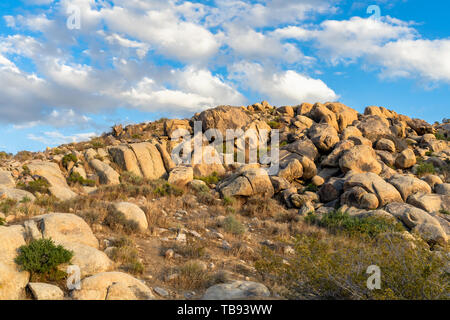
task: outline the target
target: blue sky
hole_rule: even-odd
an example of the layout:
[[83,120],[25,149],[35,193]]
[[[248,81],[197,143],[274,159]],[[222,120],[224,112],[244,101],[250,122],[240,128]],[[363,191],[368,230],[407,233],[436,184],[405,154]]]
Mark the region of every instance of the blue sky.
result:
[[[130,0],[1,0],[0,8],[0,149],[14,153],[21,150],[41,150],[64,143],[83,140],[106,131],[113,125],[143,122],[165,117],[189,117],[196,112],[221,104],[245,105],[265,100],[276,106],[331,101],[340,101],[361,112],[369,105],[380,105],[404,114],[434,122],[450,116],[450,28],[448,23],[449,1],[382,0],[271,0],[249,1],[223,0],[195,1]],[[380,17],[371,16],[366,10],[372,4],[380,8]]]

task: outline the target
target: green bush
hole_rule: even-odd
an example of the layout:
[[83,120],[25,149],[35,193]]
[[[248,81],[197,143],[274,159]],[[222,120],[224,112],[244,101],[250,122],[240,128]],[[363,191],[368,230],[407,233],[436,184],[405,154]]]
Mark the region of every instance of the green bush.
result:
[[38,178],[37,180],[31,181],[26,184],[26,183],[19,182],[17,185],[18,188],[21,189],[25,190],[34,194],[38,193],[45,194],[49,193],[49,188],[50,186],[48,182],[43,178]]
[[6,224],[6,220],[4,218],[0,217],[0,226],[2,226]]
[[[439,255],[431,251],[424,245],[417,243],[412,247],[408,241],[397,239],[372,240],[362,239],[357,239],[353,241],[330,235],[324,236],[319,233],[298,236],[293,245],[295,252],[294,256],[284,257],[267,248],[263,248],[262,256],[260,260],[256,262],[255,267],[264,279],[276,287],[279,294],[287,299],[353,299],[357,300],[370,299],[406,299],[410,300],[423,299],[449,299],[450,283],[448,275],[445,271],[446,261],[445,254]],[[369,276],[366,271],[371,264],[379,267],[381,271],[381,288],[373,290],[367,289],[367,281]]]
[[90,179],[86,179],[82,177],[79,173],[75,172],[71,172],[70,176],[67,179],[68,184],[72,186],[78,184],[84,186],[88,186],[92,187],[95,186],[95,181]]
[[223,198],[223,202],[224,206],[226,206],[233,205],[235,201],[235,199],[231,197],[225,196]]
[[436,133],[435,134],[436,139],[440,140],[449,141],[450,141],[450,138],[447,138],[445,135],[438,132]]
[[267,124],[273,129],[279,129],[281,127],[281,123],[277,121],[271,120],[273,121],[269,121]]
[[32,241],[27,245],[21,246],[19,249],[19,254],[15,260],[16,263],[24,270],[29,271],[34,279],[47,279],[56,280],[64,274],[57,269],[60,264],[69,263],[73,256],[73,252],[67,250],[61,245],[56,246],[51,239],[41,239]]
[[209,185],[213,184],[217,184],[220,180],[221,179],[218,174],[217,172],[213,172],[211,175],[204,177],[194,177],[194,179],[200,180],[205,182],[205,183]]
[[170,195],[179,196],[183,195],[183,190],[177,187],[170,184],[171,183],[166,182],[159,186],[154,189],[154,194],[162,197]]
[[405,230],[401,224],[396,221],[378,217],[358,217],[350,216],[349,214],[338,211],[333,211],[326,214],[320,219],[313,213],[308,214],[305,218],[305,221],[311,224],[315,224],[328,229],[333,232],[343,232],[349,235],[355,236],[356,235],[368,235],[370,238],[386,232],[403,231]]
[[246,230],[244,225],[238,220],[237,220],[235,216],[231,215],[227,217],[226,217],[224,221],[223,222],[223,227],[226,232],[236,235],[242,235],[245,231]]
[[428,174],[434,174],[435,172],[435,168],[433,164],[431,163],[424,162],[420,162],[417,167],[417,174],[418,176],[422,176]]
[[10,213],[15,206],[16,206],[18,202],[16,200],[12,199],[6,199],[0,202],[0,212],[2,212],[6,214]]
[[70,162],[77,163],[78,159],[77,158],[74,154],[70,153],[70,154],[65,155],[62,160],[62,164],[66,169]]
[[318,189],[318,186],[314,185],[313,183],[309,183],[305,188],[303,191],[305,192],[310,191],[310,192],[314,192],[314,193],[318,191],[319,187]]

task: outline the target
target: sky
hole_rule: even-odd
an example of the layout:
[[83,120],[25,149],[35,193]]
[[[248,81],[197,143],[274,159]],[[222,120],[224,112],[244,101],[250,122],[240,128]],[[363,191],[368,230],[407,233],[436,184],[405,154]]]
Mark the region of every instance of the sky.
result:
[[114,125],[146,122],[162,118],[183,118],[217,105],[246,105],[266,100],[276,106],[333,101],[339,101],[361,112],[369,105],[383,106],[409,116],[424,119],[431,123],[450,116],[450,25],[448,21],[450,1],[392,0],[240,0],[206,0],[202,1],[154,0],[0,0],[0,150],[15,153],[21,150],[37,151],[67,143],[86,140],[107,131]]

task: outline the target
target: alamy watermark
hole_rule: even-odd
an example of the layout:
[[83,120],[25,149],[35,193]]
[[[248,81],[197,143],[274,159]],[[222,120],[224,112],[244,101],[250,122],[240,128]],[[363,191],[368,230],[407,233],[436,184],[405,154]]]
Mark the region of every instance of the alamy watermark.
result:
[[375,19],[376,20],[380,20],[381,18],[381,8],[377,5],[370,5],[367,9],[367,14],[372,14],[369,18]]
[[66,12],[68,16],[66,23],[67,28],[70,30],[74,30],[74,29],[78,30],[81,29],[81,11],[80,7],[73,5],[69,5]]
[[379,266],[375,265],[372,265],[367,268],[366,273],[366,274],[370,274],[369,278],[367,280],[366,284],[368,289],[370,290],[381,289],[381,270]]

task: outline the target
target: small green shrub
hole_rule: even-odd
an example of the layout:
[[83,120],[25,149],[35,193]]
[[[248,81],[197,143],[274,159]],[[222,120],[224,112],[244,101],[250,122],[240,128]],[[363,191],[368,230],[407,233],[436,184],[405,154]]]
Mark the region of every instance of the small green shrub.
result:
[[4,218],[0,217],[0,226],[2,226],[6,224],[6,220]]
[[0,212],[2,212],[6,214],[10,213],[17,204],[18,203],[16,200],[12,199],[6,199],[0,202]]
[[315,224],[328,229],[333,232],[343,232],[352,236],[361,235],[367,235],[370,237],[374,237],[381,233],[399,231],[404,231],[403,226],[398,222],[379,217],[358,217],[350,216],[349,214],[338,211],[333,211],[326,214],[320,219],[313,213],[308,214],[305,221],[311,224]]
[[73,256],[73,252],[67,250],[61,245],[56,246],[51,239],[41,239],[32,241],[27,245],[21,246],[19,249],[19,254],[15,260],[15,261],[22,269],[30,272],[33,279],[44,279],[57,280],[65,275],[65,273],[57,270],[57,268],[60,264],[69,263]]
[[37,180],[31,181],[26,184],[26,183],[19,182],[17,185],[18,188],[21,189],[25,190],[34,194],[38,193],[45,194],[49,193],[49,188],[50,186],[48,182],[43,178],[38,178]]
[[440,212],[441,214],[450,215],[450,211],[442,209],[441,211],[440,209]]
[[281,128],[281,123],[277,121],[271,120],[273,121],[269,121],[267,124],[272,128],[270,129],[277,129]]
[[223,202],[224,206],[228,206],[233,205],[235,201],[234,198],[226,196],[223,197]]
[[436,139],[440,140],[449,141],[450,141],[450,138],[447,138],[445,135],[438,132],[436,133],[435,134]]
[[75,172],[71,172],[70,176],[67,179],[68,184],[72,186],[77,185],[88,186],[92,187],[96,184],[94,180],[88,179],[83,178],[79,173]]
[[166,182],[159,186],[154,189],[154,194],[161,197],[172,195],[175,196],[180,196],[184,194],[183,190],[177,187],[170,184],[171,183]]
[[236,235],[241,235],[246,232],[244,231],[246,230],[244,225],[238,220],[237,220],[235,216],[231,215],[227,217],[226,217],[224,221],[223,222],[223,227],[226,232]]
[[417,174],[418,176],[422,176],[428,174],[434,174],[436,171],[434,165],[431,163],[424,162],[420,162],[417,167]]
[[123,230],[125,233],[130,234],[137,232],[139,230],[139,226],[137,222],[126,219],[125,215],[122,213],[115,210],[110,210],[109,214],[106,217],[104,221],[108,226],[114,230]]
[[319,188],[315,185],[312,183],[310,183],[305,187],[304,192],[308,192],[307,191],[316,193],[317,192]]
[[221,179],[218,174],[217,172],[213,172],[211,175],[204,177],[194,177],[194,179],[200,180],[205,182],[205,183],[209,185],[213,184],[217,184],[220,180]]
[[147,181],[144,178],[139,176],[132,172],[126,171],[125,173],[124,171],[120,177],[120,182],[124,184],[129,184],[141,186]]
[[62,160],[62,164],[66,169],[70,162],[77,163],[78,160],[75,154],[70,153],[70,154],[65,155]]

